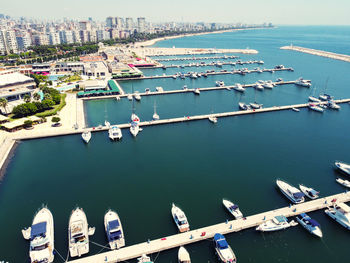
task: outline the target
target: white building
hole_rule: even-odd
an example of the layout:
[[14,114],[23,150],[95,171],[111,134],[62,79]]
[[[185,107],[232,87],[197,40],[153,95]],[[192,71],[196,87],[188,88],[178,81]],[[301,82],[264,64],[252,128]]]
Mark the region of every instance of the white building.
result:
[[125,28],[128,30],[132,30],[134,27],[133,19],[129,17],[127,19],[126,17],[126,21]]
[[60,37],[59,33],[55,32],[52,33],[52,31],[49,35],[49,41],[50,45],[56,45],[61,44]]
[[0,33],[0,52],[1,54],[18,53],[18,47],[17,42],[16,35],[14,30],[1,30]]
[[138,20],[138,32],[142,33],[146,32],[146,21],[144,17],[140,17],[136,20]]

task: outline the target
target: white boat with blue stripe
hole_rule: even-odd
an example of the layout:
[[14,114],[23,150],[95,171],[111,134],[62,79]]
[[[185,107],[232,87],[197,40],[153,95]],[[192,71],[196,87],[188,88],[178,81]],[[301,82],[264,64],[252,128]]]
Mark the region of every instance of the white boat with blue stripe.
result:
[[304,202],[305,200],[304,196],[305,196],[301,191],[293,186],[292,186],[286,182],[283,181],[279,179],[277,179],[276,182],[277,185],[283,194],[291,201],[296,204],[298,204]]
[[323,235],[321,230],[320,225],[317,221],[313,219],[305,213],[302,213],[296,217],[296,220],[308,231],[312,234],[321,238],[322,238]]
[[110,210],[105,214],[104,219],[104,221],[105,229],[110,248],[113,250],[118,249],[125,246],[125,239],[123,230],[120,219],[118,215],[115,211]]
[[234,262],[237,260],[235,255],[233,251],[229,245],[228,244],[225,238],[222,234],[218,233],[217,232],[214,236],[215,247],[216,253],[217,253],[220,260],[225,263]]
[[325,213],[335,220],[337,222],[349,230],[350,230],[350,207],[348,206],[344,203],[337,203],[339,204],[334,204],[334,206],[329,208],[325,210]]

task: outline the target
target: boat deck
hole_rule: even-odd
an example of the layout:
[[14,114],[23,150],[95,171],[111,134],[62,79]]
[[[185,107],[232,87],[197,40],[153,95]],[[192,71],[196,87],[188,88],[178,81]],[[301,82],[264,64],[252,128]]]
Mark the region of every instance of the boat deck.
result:
[[213,237],[215,233],[227,234],[241,231],[246,229],[255,227],[267,220],[271,219],[276,216],[282,215],[289,217],[326,208],[332,204],[332,200],[336,199],[339,202],[346,202],[350,201],[350,192],[346,192],[310,201],[300,204],[281,208],[249,216],[243,219],[233,220],[201,228],[187,232],[159,238],[151,241],[133,245],[116,250],[98,254],[79,259],[73,260],[68,262],[81,263],[118,262],[129,260],[138,257],[144,254],[151,254],[193,243],[202,241]]

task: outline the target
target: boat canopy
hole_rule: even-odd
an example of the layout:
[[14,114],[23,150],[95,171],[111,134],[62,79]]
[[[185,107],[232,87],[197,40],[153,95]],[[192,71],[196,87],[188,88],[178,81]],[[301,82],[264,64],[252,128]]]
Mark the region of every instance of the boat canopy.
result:
[[276,216],[275,219],[280,223],[287,222],[287,218],[284,216]]
[[234,205],[230,207],[231,210],[235,210],[238,209],[238,205]]
[[308,220],[310,224],[314,227],[320,227],[320,225],[316,220],[312,219]]
[[112,230],[119,228],[120,225],[118,220],[112,220],[114,221],[110,221],[108,224],[109,229]]
[[116,240],[121,238],[122,237],[122,233],[119,229],[118,231],[111,232],[109,235],[110,240]]
[[42,222],[32,225],[31,230],[31,234],[30,238],[33,239],[38,236],[45,236],[46,230],[47,222]]
[[299,199],[303,198],[305,195],[301,192],[296,192],[298,193],[294,193],[293,196],[294,198]]
[[228,248],[228,244],[225,238],[222,234],[215,234],[214,239],[216,243],[218,248],[220,249],[224,249]]

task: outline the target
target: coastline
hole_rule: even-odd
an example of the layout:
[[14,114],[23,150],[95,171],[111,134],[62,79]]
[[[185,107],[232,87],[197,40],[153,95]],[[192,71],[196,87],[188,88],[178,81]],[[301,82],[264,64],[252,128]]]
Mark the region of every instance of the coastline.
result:
[[19,142],[13,139],[9,138],[8,137],[1,147],[1,150],[3,151],[0,151],[2,156],[0,162],[0,180],[2,179],[5,174],[7,167],[11,160],[13,156]]

